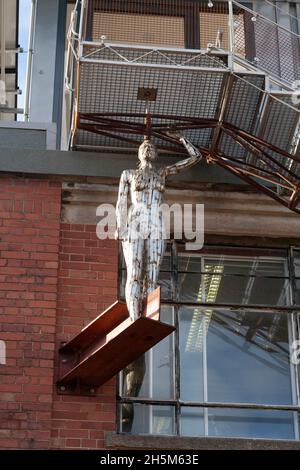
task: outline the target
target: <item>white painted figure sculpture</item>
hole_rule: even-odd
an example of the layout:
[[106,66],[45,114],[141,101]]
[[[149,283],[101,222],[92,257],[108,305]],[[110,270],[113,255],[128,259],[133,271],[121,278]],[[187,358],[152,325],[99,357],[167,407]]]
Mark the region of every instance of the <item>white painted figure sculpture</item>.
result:
[[[165,238],[163,218],[160,207],[163,202],[163,197],[167,177],[178,173],[187,169],[200,161],[202,157],[198,149],[185,138],[177,133],[169,134],[174,138],[179,139],[191,156],[173,165],[158,168],[156,164],[158,156],[157,149],[150,139],[146,138],[139,148],[138,155],[140,162],[137,170],[124,170],[121,176],[117,206],[117,224],[116,239],[121,240],[127,271],[127,279],[125,291],[126,302],[132,321],[136,320],[142,313],[144,298],[157,287],[159,271],[164,254],[166,242]],[[130,198],[131,205],[128,204]]]

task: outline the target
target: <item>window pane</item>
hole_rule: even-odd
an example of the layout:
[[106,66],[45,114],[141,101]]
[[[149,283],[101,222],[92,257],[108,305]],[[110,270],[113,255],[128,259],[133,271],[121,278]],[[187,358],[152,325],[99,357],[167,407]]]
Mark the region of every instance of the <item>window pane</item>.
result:
[[204,436],[204,408],[188,407],[181,407],[180,431],[180,434],[186,436]]
[[287,276],[285,264],[285,260],[283,259],[271,260],[258,257],[248,258],[248,259],[240,257],[232,258],[224,256],[214,258],[210,257],[204,257],[203,263],[204,267],[204,272],[212,273],[233,274],[260,276],[282,277]]
[[295,299],[295,303],[298,305],[300,305],[300,279],[298,279],[297,281],[296,279],[296,284]]
[[[123,371],[121,380],[123,387],[121,394],[126,397],[150,397],[156,399],[170,399],[174,398],[174,333],[173,333],[160,342],[145,354],[132,363],[127,366]],[[160,318],[162,322],[173,324],[173,308],[168,306],[162,306]]]
[[235,437],[248,438],[290,439],[295,439],[294,428],[293,412],[283,411],[233,409],[215,409],[210,408],[208,414],[209,436]]
[[171,256],[169,251],[166,251],[166,252],[161,263],[160,271],[170,271],[171,267]]
[[300,278],[300,250],[295,250],[294,253],[294,260],[295,276]]
[[218,401],[222,402],[270,404],[292,404],[292,399],[289,354],[288,331],[288,314],[276,314],[253,312],[244,312],[218,311],[214,310],[208,327],[207,340],[208,400],[213,402]]
[[189,272],[187,271],[197,272],[201,272],[201,255],[197,254],[198,255],[191,255],[179,254],[178,259],[178,271]]
[[269,305],[282,306],[288,304],[288,289],[289,283],[288,279],[274,278],[255,277],[212,274],[205,274],[183,273],[178,275],[179,300],[182,302],[200,302],[243,305]]
[[179,337],[180,359],[180,391],[181,399],[193,401],[203,401],[203,329],[205,325],[206,318],[199,308],[182,307],[179,312]]
[[[193,272],[200,273],[201,271],[209,273],[232,274],[262,276],[266,277],[270,276],[274,277],[283,277],[287,276],[285,259],[266,259],[256,256],[249,258],[245,258],[240,256],[234,257],[226,255],[214,256],[209,256],[198,254],[187,254],[179,253],[178,262],[178,271],[183,272]],[[201,266],[201,259],[202,261],[202,269]]]
[[171,277],[170,273],[166,272],[160,272],[159,275],[159,279],[158,284],[161,288],[161,300],[163,300],[167,301],[172,299],[172,294]]
[[120,409],[121,423],[120,431],[125,433],[140,434],[158,434],[171,435],[175,433],[175,409],[171,406],[164,406],[141,404],[122,404]]

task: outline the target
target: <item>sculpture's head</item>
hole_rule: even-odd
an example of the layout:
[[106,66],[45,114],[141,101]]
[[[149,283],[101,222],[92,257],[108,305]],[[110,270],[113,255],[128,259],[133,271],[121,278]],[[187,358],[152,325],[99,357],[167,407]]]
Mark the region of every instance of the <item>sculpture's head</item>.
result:
[[150,139],[145,139],[143,143],[140,146],[138,152],[138,157],[142,166],[148,163],[152,163],[156,161],[158,158],[158,154],[156,146],[154,145]]

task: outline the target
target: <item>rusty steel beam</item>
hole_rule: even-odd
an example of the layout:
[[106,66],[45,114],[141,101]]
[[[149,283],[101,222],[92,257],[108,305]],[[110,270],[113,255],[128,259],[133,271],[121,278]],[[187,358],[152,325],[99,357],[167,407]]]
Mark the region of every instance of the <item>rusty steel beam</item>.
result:
[[[220,114],[219,119],[196,118],[189,116],[177,116],[165,114],[151,114],[151,120],[157,122],[151,124],[151,129],[146,128],[146,123],[133,121],[136,117],[145,120],[147,115],[143,113],[78,113],[75,126],[79,129],[119,140],[138,146],[140,142],[120,134],[143,135],[147,132],[158,139],[167,142],[173,146],[159,145],[158,149],[165,152],[180,154],[184,153],[174,139],[166,133],[171,130],[214,129],[212,140],[209,148],[197,146],[208,162],[213,162],[221,166],[242,179],[256,189],[263,192],[281,204],[298,213],[297,205],[300,200],[299,176],[267,152],[269,150],[300,164],[300,158],[287,152],[264,140],[225,121],[227,98],[225,93],[220,103]],[[219,145],[222,132],[228,135],[236,142],[258,159],[265,166],[261,167],[254,162],[250,163],[238,159],[233,156],[228,156],[219,152]],[[258,182],[254,178],[259,179],[280,187],[292,193],[288,198],[279,196],[273,190]],[[158,120],[170,120],[172,124],[159,123]],[[228,78],[227,84],[229,89],[231,82]],[[124,120],[129,117],[132,121]]]
[[74,338],[60,348],[59,353],[60,358],[59,375],[57,382],[58,393],[69,394],[94,394],[96,389],[152,347],[158,342],[173,332],[176,328],[171,325],[160,322],[159,318],[160,312],[160,287],[149,294],[142,316],[133,322],[129,315],[125,304],[117,301],[88,325]]
[[[244,165],[247,167],[245,168],[238,166],[237,166],[241,171],[246,172],[250,175],[262,179],[271,183],[275,185],[279,185],[284,188],[290,191],[294,191],[294,186],[288,186],[288,185],[269,177],[274,177],[279,176],[277,177],[281,178],[281,176],[268,170],[258,168],[254,165],[244,162],[243,161],[233,157],[225,155],[222,159],[229,160],[238,164],[239,165]],[[266,174],[271,176],[265,176],[261,174],[260,173],[264,173]],[[252,173],[248,168],[255,170]],[[287,183],[291,184],[290,182]],[[225,163],[226,165],[226,160]]]
[[[289,208],[289,203],[286,199],[282,198],[279,196],[274,192],[265,186],[262,185],[257,182],[242,172],[240,171],[235,167],[233,167],[222,162],[222,161],[221,157],[219,161],[218,159],[218,164],[232,173],[237,176],[238,176],[246,182],[260,191],[263,192],[270,197],[286,207]],[[300,214],[300,209],[294,208],[293,211],[299,214]]]
[[[239,143],[245,148],[256,155],[263,163],[268,165],[269,167],[273,169],[270,164],[269,164],[262,158],[262,154],[264,156],[280,168],[285,172],[289,174],[298,180],[299,179],[296,175],[283,165],[271,156],[267,154],[264,150],[258,147],[246,138],[235,134],[233,131],[223,128],[224,132],[229,135]],[[284,179],[292,184],[289,180],[286,179],[283,175],[279,174],[280,178]],[[276,172],[277,174],[277,169]]]

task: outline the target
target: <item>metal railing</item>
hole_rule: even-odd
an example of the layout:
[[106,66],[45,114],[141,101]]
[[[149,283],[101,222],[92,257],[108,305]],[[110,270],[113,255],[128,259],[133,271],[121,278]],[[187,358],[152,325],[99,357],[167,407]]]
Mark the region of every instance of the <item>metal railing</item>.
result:
[[[230,23],[232,26],[233,34],[232,55],[240,57],[256,67],[266,72],[271,76],[281,80],[291,86],[294,82],[300,79],[300,38],[297,34],[251,10],[233,0],[232,4],[241,10],[244,23],[242,29],[230,14]],[[246,45],[244,53],[241,49]]]
[[291,88],[294,82],[300,79],[300,36],[290,30],[233,0],[226,2],[216,2],[212,4],[201,0],[190,1],[186,0],[130,0],[126,2],[118,0],[77,0],[68,33],[68,53],[66,79],[67,88],[72,88],[73,63],[74,57],[78,60],[82,51],[80,45],[82,41],[101,43],[148,46],[158,49],[162,47],[202,50],[208,49],[228,51],[232,57],[233,61],[246,67],[260,69],[284,86]]

